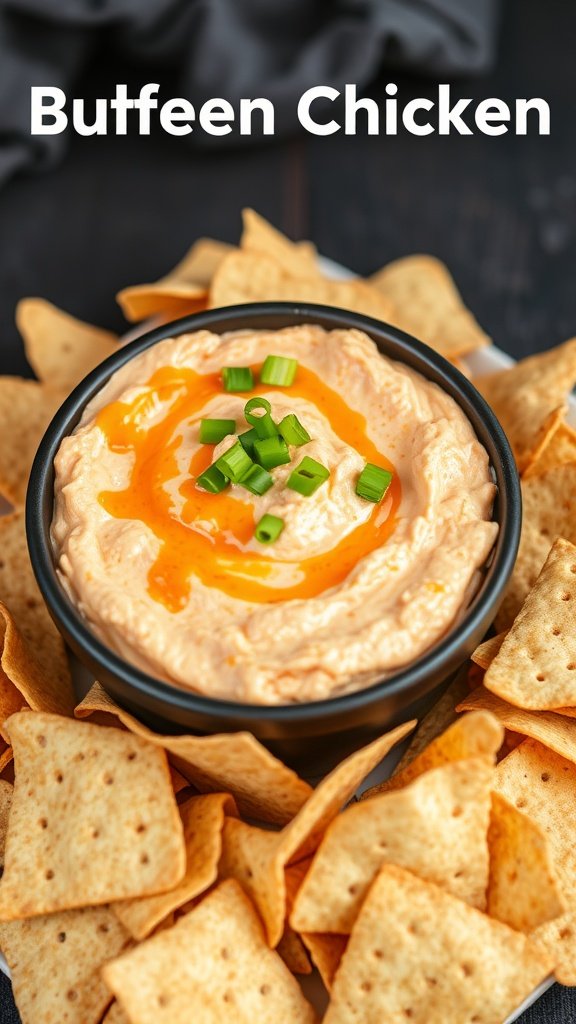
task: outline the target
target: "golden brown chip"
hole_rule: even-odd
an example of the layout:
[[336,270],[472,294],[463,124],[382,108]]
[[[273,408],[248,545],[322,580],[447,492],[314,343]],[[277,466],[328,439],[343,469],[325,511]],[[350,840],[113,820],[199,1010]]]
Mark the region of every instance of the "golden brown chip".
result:
[[228,794],[211,794],[191,798],[179,807],[186,849],[186,871],[184,877],[174,889],[161,894],[114,904],[112,908],[120,921],[135,939],[140,940],[148,936],[172,912],[207,890],[217,879],[219,862],[222,846],[222,832],[225,814],[234,815],[236,811],[233,799]]
[[527,933],[560,915],[565,909],[552,863],[549,845],[546,835],[540,826],[497,791],[492,797],[492,808],[488,839],[490,854],[490,875],[487,896],[488,915],[515,929]]
[[574,809],[576,805],[576,766],[534,739],[527,739],[504,759],[496,769],[495,789],[540,826],[547,838],[554,872],[559,884],[562,897],[566,902],[568,910],[556,919],[540,926],[531,933],[549,952],[556,960],[555,974],[559,982],[568,985],[576,985],[576,847],[573,834]]
[[348,943],[348,936],[311,933],[302,934],[303,942],[307,948],[327,990],[331,990],[337,970]]
[[519,611],[529,591],[534,584],[548,555],[552,544],[559,536],[576,545],[576,517],[573,512],[576,507],[576,464],[568,464],[552,469],[544,475],[522,480],[523,520],[520,547],[513,573],[496,620],[496,626],[499,631],[508,629]]
[[566,422],[562,421],[550,432],[536,457],[529,462],[523,473],[523,479],[527,479],[533,476],[541,476],[556,467],[576,462],[576,430]]
[[240,245],[241,249],[248,252],[265,255],[272,259],[289,274],[298,277],[320,277],[315,247],[309,242],[295,243],[291,241],[252,209],[246,207],[242,212],[243,230]]
[[228,254],[215,275],[210,294],[210,306],[215,307],[269,300],[311,302],[329,305],[365,314],[381,320],[390,321],[393,310],[391,303],[376,289],[358,279],[347,281],[336,281],[321,277],[313,278],[291,275],[269,257],[261,254],[238,250]]
[[490,918],[435,886],[421,880],[400,868],[389,865],[382,868],[363,906],[336,976],[324,1024],[371,1024],[409,1020],[415,1024],[462,1024],[481,1014],[482,1024],[501,1024],[549,973],[554,963],[539,947],[525,936]]
[[490,793],[493,770],[482,758],[456,762],[429,771],[404,788],[351,806],[335,819],[329,827],[296,898],[290,922],[297,931],[350,934],[364,899],[383,863],[398,864],[474,906],[484,910],[488,871],[487,833],[490,815]]
[[548,439],[560,425],[564,418],[568,396],[576,383],[576,339],[571,339],[558,347],[529,357],[508,368],[475,379],[474,384],[490,404],[501,423],[512,446],[519,469],[521,473],[546,445]]
[[251,733],[217,734],[209,736],[164,736],[154,733],[114,703],[99,684],[95,684],[76,710],[77,717],[83,718],[93,714],[113,716],[132,732],[167,751],[173,765],[202,792],[228,792],[233,795],[241,812],[255,819],[281,824],[291,820],[312,793],[311,787],[261,745]]
[[26,298],[17,303],[16,322],[24,341],[26,356],[37,377],[53,391],[68,393],[93,369],[116,351],[118,338],[115,334],[79,320],[41,298]]
[[291,927],[289,920],[295,898],[311,862],[311,858],[305,858],[304,860],[287,868],[285,872],[286,898],[286,913],[283,933],[277,947],[277,951],[293,974],[309,974],[313,971],[306,948],[300,935]]
[[224,243],[208,238],[198,239],[179,263],[168,275],[153,283],[130,286],[121,290],[116,297],[127,320],[134,322],[153,316],[160,315],[166,320],[186,315],[205,307],[208,290],[213,276],[223,259],[232,247]]
[[24,712],[12,716],[5,726],[14,751],[16,778],[6,848],[5,870],[0,885],[0,920],[11,920],[158,893],[174,887],[181,881],[185,870],[185,853],[182,826],[176,805],[164,752],[132,734],[42,713]]
[[394,311],[391,321],[394,325],[411,334],[448,358],[455,359],[489,343],[490,339],[481,328],[464,304],[446,266],[436,258],[426,255],[414,255],[405,257],[387,265],[371,277],[370,281],[392,304]]
[[4,855],[6,838],[8,827],[9,816],[13,798],[13,787],[10,783],[0,780],[0,862],[1,876],[4,866]]
[[35,381],[2,375],[0,379],[0,437],[2,441],[0,448],[0,495],[17,508],[24,504],[31,466],[40,442],[49,424],[65,397],[63,393],[51,391]]
[[294,1024],[315,1024],[317,1016],[305,999],[299,986],[276,952],[268,948],[257,914],[237,883],[229,881],[221,885],[171,929],[165,930],[105,967],[103,973],[105,980],[133,1024],[190,1024],[192,1007],[200,1011],[203,1024],[223,1024],[227,1021],[243,1024],[277,1024],[280,1020]]
[[553,712],[540,711],[536,712],[518,708],[509,704],[483,687],[479,687],[463,700],[458,707],[459,711],[485,710],[498,719],[504,728],[518,734],[537,740],[565,758],[576,763],[576,723],[572,718]]
[[[478,646],[472,655],[471,660],[477,665],[486,671],[496,656],[502,645],[507,632],[502,632],[486,640]],[[467,695],[463,694],[461,700]]]
[[99,1024],[112,996],[101,978],[100,971],[105,962],[123,952],[130,943],[130,937],[108,908],[98,907],[75,910],[27,920],[0,924],[0,946],[10,967],[15,1001],[23,1024],[46,1022],[73,1024]]
[[282,936],[286,911],[286,893],[285,868],[291,863],[296,863],[315,850],[325,830],[341,809],[350,799],[362,781],[400,740],[411,731],[415,723],[411,722],[397,728],[350,756],[334,769],[318,786],[296,816],[281,832],[272,833],[229,818],[225,823],[223,850],[220,868],[221,878],[232,877],[241,883],[254,901],[264,921],[270,945],[275,947]]
[[2,670],[11,683],[32,706],[62,713],[71,713],[74,702],[69,666],[64,643],[47,610],[35,580],[27,549],[23,512],[17,512],[0,518],[0,624],[0,637],[4,634],[4,647],[2,657]]
[[469,692],[468,682],[466,672],[458,672],[455,678],[436,703],[420,722],[410,741],[409,745],[396,766],[392,775],[386,782],[370,788],[363,793],[360,799],[367,799],[378,793],[394,786],[389,784],[397,776],[402,776],[403,772],[430,743],[450,726],[457,719],[456,706]]
[[[364,794],[363,798],[369,799],[383,793],[401,788],[431,769],[456,761],[479,757],[484,758],[489,765],[493,764],[495,756],[503,741],[503,729],[491,715],[460,717],[444,732],[436,737],[411,761],[400,771],[396,771],[389,779],[373,787]],[[462,704],[456,709],[461,710]]]
[[546,710],[576,705],[576,634],[575,627],[576,587],[576,546],[560,538],[555,542],[535,583],[484,677],[485,687],[505,700],[519,707],[535,710]]

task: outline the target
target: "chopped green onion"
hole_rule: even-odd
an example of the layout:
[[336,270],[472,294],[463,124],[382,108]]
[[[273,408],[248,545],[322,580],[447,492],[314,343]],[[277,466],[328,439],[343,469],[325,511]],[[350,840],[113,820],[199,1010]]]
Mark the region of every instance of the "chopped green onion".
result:
[[306,455],[297,467],[292,472],[288,478],[286,485],[289,488],[305,496],[310,496],[330,477],[330,471],[320,463]]
[[226,477],[233,482],[238,483],[251,467],[253,463],[241,444],[237,440],[234,445],[218,458],[214,464],[220,471]]
[[222,376],[224,387],[227,392],[241,392],[253,390],[253,377],[252,370],[248,367],[224,367],[222,370]]
[[274,481],[272,475],[265,469],[258,465],[253,465],[249,471],[245,474],[239,482],[240,486],[244,487],[252,493],[258,495],[264,495],[273,485]]
[[298,366],[298,363],[296,359],[273,355],[268,355],[265,360],[260,373],[260,382],[263,384],[286,387],[290,386],[294,380]]
[[290,463],[290,455],[288,446],[283,438],[276,436],[256,441],[254,445],[254,452],[256,461],[267,470],[283,464]]
[[259,439],[255,429],[251,428],[250,430],[246,431],[238,436],[238,440],[251,459],[254,459],[254,442]]
[[311,438],[307,431],[300,422],[295,414],[287,414],[278,425],[278,430],[287,443],[296,446],[301,446],[309,442]]
[[267,544],[274,542],[280,535],[284,528],[284,521],[280,518],[266,513],[259,521],[255,529],[255,537],[260,543]]
[[205,490],[211,493],[219,493],[225,489],[229,484],[228,480],[214,463],[198,477],[196,483]]
[[[255,397],[247,402],[245,406],[244,413],[246,419],[256,432],[259,439],[264,439],[270,437],[276,437],[278,434],[278,429],[271,416],[271,404],[264,398]],[[264,411],[258,415],[253,412],[256,408]]]
[[200,427],[200,442],[204,444],[218,444],[226,436],[230,434],[234,434],[236,429],[236,422],[232,419],[225,419],[207,418],[201,420]]
[[375,503],[380,501],[390,486],[393,477],[392,473],[382,468],[372,464],[367,463],[360,474],[356,484],[356,494],[360,497],[364,499]]

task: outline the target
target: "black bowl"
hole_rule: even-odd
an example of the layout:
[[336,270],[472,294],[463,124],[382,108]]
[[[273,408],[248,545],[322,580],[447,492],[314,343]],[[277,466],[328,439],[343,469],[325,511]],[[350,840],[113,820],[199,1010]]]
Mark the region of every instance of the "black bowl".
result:
[[[318,305],[269,302],[218,309],[191,315],[148,332],[110,357],[79,384],[53,419],[40,446],[31,472],[26,511],[28,545],[36,578],[53,619],[72,650],[117,702],[159,731],[206,733],[249,730],[287,762],[319,766],[334,760],[370,739],[374,734],[418,714],[478,645],[493,619],[515,561],[521,526],[521,498],[518,478],[509,444],[492,411],[468,380],[440,355],[401,331],[365,316]],[[53,513],[54,459],[63,438],[75,430],[85,407],[115,371],[144,350],[166,338],[204,328],[217,333],[246,328],[275,329],[309,322],[328,328],[358,328],[370,336],[383,354],[408,365],[451,395],[466,414],[489,455],[498,490],[493,515],[499,526],[498,538],[481,586],[460,622],[426,654],[395,675],[359,691],[326,700],[293,705],[263,706],[216,700],[175,687],[136,668],[98,640],[68,598],[57,577],[49,530]]]

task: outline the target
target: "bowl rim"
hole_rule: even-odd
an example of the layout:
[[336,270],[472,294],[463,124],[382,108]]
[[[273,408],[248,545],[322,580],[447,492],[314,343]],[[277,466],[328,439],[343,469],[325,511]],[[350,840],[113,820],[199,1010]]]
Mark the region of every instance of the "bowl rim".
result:
[[[54,416],[41,441],[30,474],[26,500],[26,532],[31,563],[40,591],[54,620],[92,660],[118,679],[135,695],[139,693],[182,711],[249,724],[256,717],[264,722],[305,720],[319,716],[329,718],[373,704],[383,697],[396,696],[441,671],[485,619],[488,608],[495,612],[505,584],[511,575],[519,544],[521,520],[521,495],[519,479],[510,445],[495,415],[471,382],[440,354],[398,328],[365,315],[319,304],[269,301],[216,308],[188,315],[153,328],[119,349],[99,365],[77,385]],[[163,340],[206,328],[219,334],[238,329],[279,329],[306,323],[318,324],[326,329],[359,329],[377,343],[391,344],[397,351],[387,357],[404,363],[441,387],[460,405],[488,453],[498,488],[497,499],[499,532],[481,584],[463,615],[431,649],[393,675],[362,688],[320,700],[299,703],[266,705],[223,700],[194,692],[161,680],[132,664],[97,638],[67,595],[57,578],[50,537],[54,497],[54,458],[64,437],[72,433],[91,399],[102,389],[112,375],[130,360]]]

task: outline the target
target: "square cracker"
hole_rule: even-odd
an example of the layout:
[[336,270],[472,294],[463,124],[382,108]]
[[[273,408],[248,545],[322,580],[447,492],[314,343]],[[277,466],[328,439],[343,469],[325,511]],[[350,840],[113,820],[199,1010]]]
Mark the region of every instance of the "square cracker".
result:
[[204,1024],[255,1024],[277,1024],[280,1020],[296,1024],[316,1024],[317,1016],[305,999],[299,986],[277,953],[268,948],[258,916],[237,883],[229,881],[221,885],[171,928],[163,931],[104,968],[104,979],[133,1024],[189,1024],[194,1009]]
[[568,706],[576,706],[576,546],[559,538],[553,546],[535,583],[484,676],[485,687],[505,700],[519,707],[534,710],[552,710]]
[[480,758],[456,762],[427,772],[405,787],[350,806],[332,822],[325,835],[296,898],[290,921],[298,932],[350,933],[370,887],[383,863],[396,864],[437,885],[479,909],[484,909],[489,866],[487,834],[490,815],[493,768]]
[[173,912],[206,891],[217,879],[225,814],[233,815],[237,813],[233,799],[225,793],[191,797],[179,807],[186,849],[186,872],[181,882],[168,892],[133,900],[129,900],[114,904],[113,909],[119,919],[135,939],[140,940],[146,937]]
[[336,975],[324,1024],[406,1024],[460,1024],[477,1019],[484,1024],[501,1024],[551,971],[552,961],[535,943],[436,887],[397,867],[389,865],[382,868],[365,902]]
[[16,778],[6,846],[5,870],[0,885],[0,920],[13,920],[161,892],[178,884],[185,871],[185,851],[181,824],[164,752],[131,734],[42,713],[24,712],[12,716],[5,725],[14,751]]

